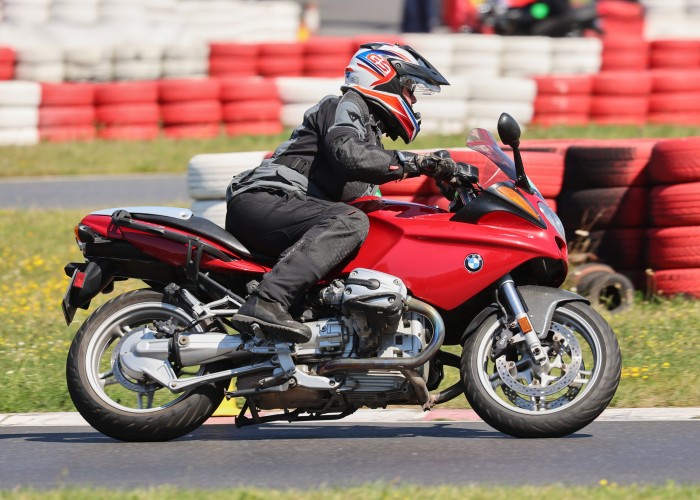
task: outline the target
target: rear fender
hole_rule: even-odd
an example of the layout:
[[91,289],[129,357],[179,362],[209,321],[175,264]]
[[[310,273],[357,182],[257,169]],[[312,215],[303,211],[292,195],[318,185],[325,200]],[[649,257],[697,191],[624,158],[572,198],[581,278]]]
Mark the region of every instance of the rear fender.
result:
[[99,260],[82,263],[71,263],[65,266],[65,273],[72,278],[63,299],[62,307],[67,324],[70,325],[74,317],[77,308],[87,309],[92,299],[105,289],[112,285],[114,278],[113,270],[111,264],[105,260]]

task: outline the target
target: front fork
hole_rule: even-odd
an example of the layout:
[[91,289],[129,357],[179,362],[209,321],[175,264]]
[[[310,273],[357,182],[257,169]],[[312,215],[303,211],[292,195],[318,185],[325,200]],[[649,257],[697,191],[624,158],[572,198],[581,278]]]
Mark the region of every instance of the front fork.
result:
[[526,304],[517,290],[511,277],[508,273],[496,283],[496,297],[499,304],[505,309],[508,318],[514,318],[509,325],[509,333],[498,336],[494,349],[499,352],[504,350],[508,344],[514,344],[520,342],[524,342],[529,353],[534,362],[532,367],[536,371],[549,371],[549,359],[530,320]]

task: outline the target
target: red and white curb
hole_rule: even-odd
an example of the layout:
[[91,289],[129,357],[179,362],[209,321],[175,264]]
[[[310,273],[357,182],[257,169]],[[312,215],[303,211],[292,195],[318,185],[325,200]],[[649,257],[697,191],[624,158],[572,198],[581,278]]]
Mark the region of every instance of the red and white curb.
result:
[[[417,409],[380,409],[378,410],[360,410],[342,420],[343,422],[370,423],[394,423],[398,422],[431,423],[438,421],[464,422],[481,421],[473,410],[467,410],[437,409],[427,413]],[[700,423],[700,407],[691,407],[687,408],[611,408],[604,411],[597,421],[602,422],[650,421],[689,421],[694,420]],[[0,427],[29,427],[88,426],[87,422],[76,412],[56,412],[49,413],[0,414]],[[205,424],[233,424],[234,417],[212,417]]]

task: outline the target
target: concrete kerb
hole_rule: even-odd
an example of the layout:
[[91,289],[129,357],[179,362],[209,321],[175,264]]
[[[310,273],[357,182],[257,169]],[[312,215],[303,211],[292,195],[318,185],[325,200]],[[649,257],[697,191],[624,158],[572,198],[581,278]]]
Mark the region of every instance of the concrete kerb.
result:
[[[473,410],[466,410],[438,409],[428,412],[424,412],[419,409],[388,409],[384,410],[359,410],[355,413],[343,419],[342,422],[371,423],[399,423],[404,422],[423,423],[430,423],[438,421],[468,422],[477,422],[481,420]],[[694,420],[700,423],[700,407],[690,407],[688,408],[611,408],[604,411],[596,422],[655,421],[690,421]],[[88,426],[87,422],[76,412],[56,412],[49,413],[0,414],[0,427],[53,427]],[[204,425],[219,424],[233,424],[234,417],[212,417]]]

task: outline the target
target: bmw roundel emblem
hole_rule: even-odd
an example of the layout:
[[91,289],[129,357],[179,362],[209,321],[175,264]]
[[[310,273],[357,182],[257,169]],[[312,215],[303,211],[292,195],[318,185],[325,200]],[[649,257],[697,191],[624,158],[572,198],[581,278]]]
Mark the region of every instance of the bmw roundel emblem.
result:
[[477,272],[481,270],[483,266],[483,258],[478,254],[469,254],[465,260],[465,268],[470,272]]

